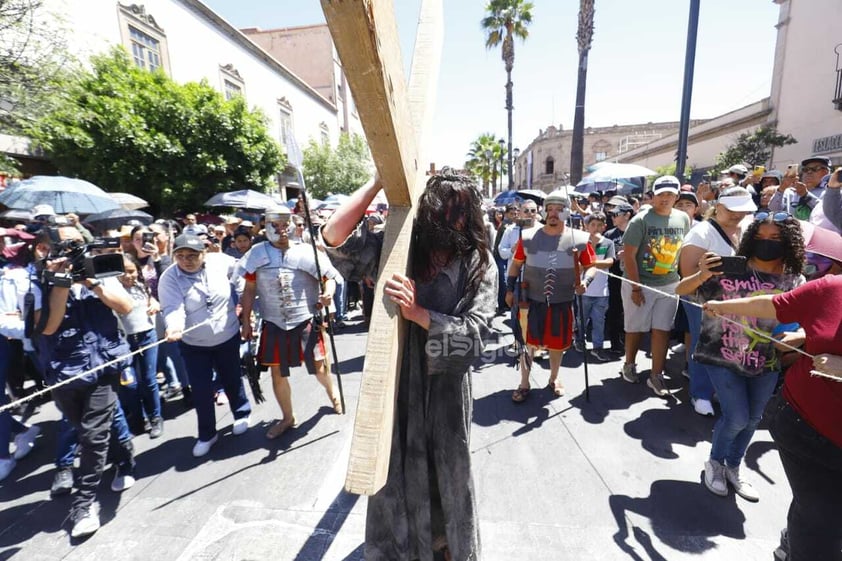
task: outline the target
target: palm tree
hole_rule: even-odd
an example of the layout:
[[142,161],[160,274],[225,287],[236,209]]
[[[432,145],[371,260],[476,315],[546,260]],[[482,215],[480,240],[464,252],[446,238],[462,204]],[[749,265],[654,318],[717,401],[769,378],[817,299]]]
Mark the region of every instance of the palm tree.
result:
[[482,182],[482,192],[491,199],[498,177],[498,169],[497,162],[501,161],[504,154],[503,139],[497,139],[492,133],[484,133],[471,142],[464,167]]
[[490,49],[502,43],[502,58],[504,62],[507,75],[506,90],[506,105],[508,120],[507,171],[509,179],[508,188],[513,189],[512,156],[512,85],[511,74],[514,62],[514,36],[524,40],[528,37],[528,26],[532,21],[533,3],[522,0],[490,0],[485,8],[486,16],[481,21],[481,25],[487,34],[486,39],[486,48]]
[[594,28],[594,6],[595,0],[580,0],[580,6],[577,35],[579,58],[576,100],[574,118],[573,133],[571,143],[570,184],[575,185],[581,180],[584,164],[584,158],[583,154],[584,142],[585,98],[588,54],[591,47]]

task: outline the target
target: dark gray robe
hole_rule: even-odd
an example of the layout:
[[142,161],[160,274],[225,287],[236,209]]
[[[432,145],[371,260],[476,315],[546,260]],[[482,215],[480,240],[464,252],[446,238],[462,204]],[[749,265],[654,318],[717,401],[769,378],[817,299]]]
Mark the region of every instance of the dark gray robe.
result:
[[[429,332],[409,321],[403,353],[388,478],[385,487],[368,500],[365,552],[365,561],[433,561],[433,540],[445,536],[453,561],[474,561],[480,559],[479,527],[471,469],[469,445],[472,415],[471,366],[481,354],[488,337],[497,299],[497,274],[493,258],[489,253],[488,267],[476,294],[465,294],[469,268],[476,259],[454,261],[429,283],[416,282],[418,303],[430,311],[431,321]],[[340,247],[327,249],[335,267],[349,280],[359,280],[365,276],[375,277],[383,235],[369,233],[360,227]]]

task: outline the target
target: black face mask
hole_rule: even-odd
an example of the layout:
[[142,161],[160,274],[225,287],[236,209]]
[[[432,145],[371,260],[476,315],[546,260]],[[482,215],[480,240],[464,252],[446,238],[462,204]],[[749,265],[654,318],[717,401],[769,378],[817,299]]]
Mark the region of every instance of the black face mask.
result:
[[783,243],[779,240],[757,240],[755,243],[755,248],[754,257],[762,261],[772,261],[784,257],[784,248]]

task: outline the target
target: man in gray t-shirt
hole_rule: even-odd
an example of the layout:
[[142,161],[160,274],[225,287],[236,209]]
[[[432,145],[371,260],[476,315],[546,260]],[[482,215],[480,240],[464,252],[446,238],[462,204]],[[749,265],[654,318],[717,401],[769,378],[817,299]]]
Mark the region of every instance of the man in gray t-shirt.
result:
[[[628,282],[622,284],[622,295],[625,314],[625,363],[622,369],[622,376],[627,382],[636,383],[638,379],[635,360],[644,333],[651,332],[652,369],[647,384],[658,397],[670,394],[663,381],[663,373],[669,339],[679,299],[660,293],[673,294],[679,281],[677,256],[684,237],[690,229],[690,220],[686,213],[672,208],[678,197],[680,184],[675,176],[662,176],[653,183],[653,198],[651,207],[638,213],[629,223],[623,236],[625,276]],[[658,292],[644,289],[647,287],[657,288]]]

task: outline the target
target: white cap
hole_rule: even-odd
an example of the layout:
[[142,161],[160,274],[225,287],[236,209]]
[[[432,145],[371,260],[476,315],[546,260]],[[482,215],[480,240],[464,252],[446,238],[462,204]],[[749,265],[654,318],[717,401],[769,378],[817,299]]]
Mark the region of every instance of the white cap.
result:
[[33,207],[31,213],[34,219],[40,216],[55,216],[56,214],[52,206],[47,204],[40,204]]
[[667,175],[657,178],[653,185],[653,194],[658,195],[664,193],[672,193],[678,195],[680,188],[680,181],[674,176]]
[[721,204],[730,211],[737,212],[753,212],[758,209],[749,191],[743,187],[735,186],[722,191],[717,199],[717,203]]

